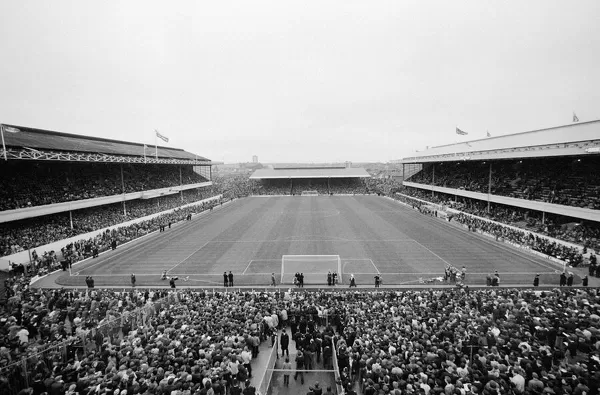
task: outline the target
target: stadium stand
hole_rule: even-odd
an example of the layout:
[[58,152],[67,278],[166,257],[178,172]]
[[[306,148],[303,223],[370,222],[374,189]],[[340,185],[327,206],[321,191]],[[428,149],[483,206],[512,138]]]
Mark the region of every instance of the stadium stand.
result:
[[353,168],[346,165],[318,165],[295,166],[275,167],[271,169],[258,169],[250,176],[250,180],[254,182],[252,188],[252,193],[256,195],[299,195],[307,191],[313,191],[320,195],[339,194],[360,194],[369,193],[364,180],[371,178],[370,174],[363,168]]
[[[491,189],[492,194],[530,200],[534,200],[564,205],[600,210],[600,177],[596,171],[600,166],[600,157],[584,158],[569,157],[565,158],[511,160],[492,163],[493,171]],[[432,166],[428,166],[409,180],[413,182],[477,192],[487,193],[489,172],[488,167],[482,162],[457,162],[444,166],[437,166],[435,176],[435,183],[432,179],[433,175]]]
[[[14,254],[85,233],[109,227],[117,226],[121,223],[196,202],[215,195],[210,178],[210,160],[179,149],[163,147],[147,147],[143,144],[73,135],[18,126],[11,126],[17,133],[5,133],[8,160],[0,162],[0,256],[6,256],[9,261]],[[125,239],[131,239],[130,231],[121,229],[112,236]],[[90,245],[89,241],[82,241],[70,245]],[[57,250],[55,259],[66,259]],[[135,228],[137,232],[143,233],[143,229]]]
[[[456,206],[460,200],[459,209],[468,213],[492,219],[580,245],[586,249],[600,250],[600,179],[596,169],[600,168],[600,139],[600,121],[588,122],[442,146],[432,148],[402,161],[405,174],[413,174],[404,181],[405,193],[437,203],[442,202],[449,206]],[[411,171],[412,166],[419,166],[418,172]]]
[[[85,199],[135,192],[206,182],[206,178],[194,172],[190,166],[183,167],[181,174],[178,166],[169,166],[136,164],[92,163],[54,163],[50,166],[45,162],[9,161],[0,165],[0,211]],[[121,176],[121,166],[124,174],[123,180]]]

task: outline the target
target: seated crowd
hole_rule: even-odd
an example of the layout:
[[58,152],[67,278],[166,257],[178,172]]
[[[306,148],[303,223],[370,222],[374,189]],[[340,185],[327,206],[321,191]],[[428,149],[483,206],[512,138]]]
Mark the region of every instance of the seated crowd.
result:
[[[596,290],[558,289],[546,292],[497,288],[481,290],[464,289],[393,292],[278,292],[209,294],[191,291],[165,293],[136,290],[121,293],[109,291],[34,291],[26,289],[16,290],[0,320],[0,334],[5,345],[0,354],[0,392],[13,395],[20,388],[31,387],[34,395],[45,393],[92,394],[237,394],[257,366],[252,363],[260,342],[277,335],[278,328],[291,327],[292,338],[303,359],[293,358],[292,368],[309,370],[300,379],[309,378],[311,369],[331,369],[335,349],[339,370],[339,382],[349,394],[357,390],[363,394],[484,395],[597,395],[600,381],[600,298]],[[73,345],[65,355],[59,352],[34,355],[39,349],[64,339],[73,339]],[[30,378],[26,381],[22,368],[28,366]],[[25,363],[14,363],[23,357],[27,358]]]
[[[529,159],[494,162],[492,166],[492,183],[491,190],[492,194],[547,202],[564,205],[594,209],[600,209],[600,176],[597,171],[600,166],[600,158],[592,157],[586,157],[581,159],[567,158],[557,158]],[[423,170],[411,177],[407,181],[460,189],[484,193],[488,193],[489,171],[489,163],[483,162],[457,162],[453,163],[435,164],[435,175],[432,166],[425,166]]]
[[[590,249],[596,252],[600,251],[600,229],[592,224],[560,225],[563,220],[558,216],[547,215],[545,219],[546,223],[542,225],[539,213],[518,208],[496,204],[492,204],[488,214],[487,209],[487,203],[467,198],[460,198],[460,203],[455,202],[453,196],[437,193],[432,197],[431,193],[414,188],[404,188],[401,193],[420,199],[445,206],[451,207],[463,212],[522,228],[523,232],[518,230],[485,221],[463,214],[455,216],[451,219],[496,236],[505,238],[516,243],[528,245],[540,252],[566,260],[574,265],[581,263],[582,259],[579,255],[585,254]],[[532,232],[538,233],[583,246],[582,250],[563,246],[558,243],[534,236]],[[419,206],[418,201],[411,199],[404,199],[409,204]],[[400,199],[399,195],[394,197]]]
[[123,211],[123,205],[119,203],[72,211],[73,228],[70,225],[69,213],[62,213],[0,224],[0,257],[16,253],[28,248],[33,249],[39,246],[108,227],[115,226],[121,223],[174,208],[213,196],[211,190],[183,190],[183,200],[179,194],[151,199],[143,199],[133,200],[125,202],[127,215]]
[[[125,193],[157,189],[181,185],[199,183],[207,181],[204,177],[194,172],[191,166],[172,166],[145,164],[84,163],[71,163],[59,162],[55,163],[28,161],[9,161],[0,163],[0,211],[86,199],[122,194],[124,185]],[[121,165],[124,170],[121,174]],[[123,182],[120,175],[123,174]]]

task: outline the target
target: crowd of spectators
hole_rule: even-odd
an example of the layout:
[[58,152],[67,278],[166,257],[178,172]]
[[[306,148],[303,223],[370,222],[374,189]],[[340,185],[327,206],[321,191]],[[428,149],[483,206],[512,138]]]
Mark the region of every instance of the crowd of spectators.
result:
[[212,180],[213,184],[212,188],[215,194],[221,194],[227,198],[239,198],[251,195],[253,186],[248,174],[238,174],[234,173],[232,174],[213,174]]
[[211,190],[201,189],[183,191],[183,193],[158,198],[133,200],[125,202],[126,214],[121,203],[111,204],[73,211],[72,215],[73,227],[71,227],[71,219],[68,213],[62,213],[9,222],[0,224],[0,257],[16,253],[28,248],[33,249],[39,246],[47,244],[104,228],[114,226],[131,220],[174,208],[213,196]]
[[457,199],[453,196],[437,192],[434,196],[429,192],[414,188],[404,188],[402,193],[478,216],[521,228],[526,231],[533,232],[541,234],[582,246],[587,250],[600,251],[600,226],[593,222],[584,221],[547,213],[544,215],[538,211],[492,203],[488,212],[487,203],[479,200],[461,197]]
[[251,193],[255,195],[300,195],[304,192],[311,191],[315,191],[320,195],[327,195],[332,194],[336,195],[371,194],[384,193],[392,184],[389,179],[378,179],[374,181],[371,179],[353,179],[334,178],[330,179],[305,179],[283,180],[272,180],[254,181],[251,185]]
[[[505,240],[531,249],[556,258],[566,262],[572,266],[578,266],[584,262],[582,248],[570,247],[543,237],[526,230],[521,230],[498,223],[492,222],[469,215],[463,212],[448,217],[451,221],[455,221],[466,226],[471,230],[484,232],[492,235],[499,239]],[[408,195],[440,205],[445,206],[457,206],[454,202],[446,200],[440,196],[431,196],[431,194],[412,188],[408,188],[402,191],[403,195]],[[394,198],[410,205],[422,211],[434,214],[435,210],[426,208],[427,204],[411,198],[398,195],[394,195]],[[463,210],[475,215],[484,214],[471,210]],[[498,220],[501,218],[492,217],[493,219]]]
[[[17,288],[2,316],[0,330],[5,346],[0,352],[0,392],[13,395],[20,388],[31,387],[35,395],[44,393],[115,394],[230,394],[252,374],[252,361],[260,342],[278,335],[277,330],[289,324],[296,347],[303,355],[302,362],[297,361],[291,368],[312,370],[320,363],[331,370],[332,352],[335,348],[339,369],[339,381],[349,394],[358,389],[364,394],[485,395],[505,394],[518,395],[597,395],[600,381],[600,299],[597,290],[560,289],[541,291],[494,288],[482,290],[457,289],[393,292],[235,292],[208,294],[203,291],[156,292],[140,290],[118,292],[94,290],[86,292],[61,290],[46,291]],[[35,352],[48,344],[71,338],[83,345],[62,356],[49,354],[34,356]],[[14,362],[26,355],[30,378],[26,382],[23,370]]]
[[192,166],[171,166],[148,164],[134,164],[59,162],[55,163],[31,161],[7,161],[0,163],[0,211],[86,199],[136,192],[189,184],[205,182],[205,178],[193,171]]
[[[583,158],[553,158],[529,159],[494,162],[492,166],[492,175],[491,194],[541,201],[564,205],[594,209],[600,209],[600,175],[597,171],[600,166],[600,158],[593,157]],[[489,173],[489,163],[483,162],[466,162],[435,164],[435,173],[432,165],[426,166],[423,170],[411,177],[408,181],[466,190],[484,193],[488,193]]]
[[43,275],[63,267],[67,267],[76,262],[94,256],[111,248],[113,241],[119,245],[145,235],[166,226],[188,219],[191,214],[213,209],[217,204],[222,204],[222,200],[201,203],[194,205],[177,209],[171,212],[160,215],[147,220],[124,226],[119,226],[105,231],[92,238],[79,240],[68,244],[61,248],[60,253],[53,251],[45,252],[40,256],[35,249],[32,252],[31,266],[25,269],[22,264],[14,267],[13,271],[17,272],[26,271],[30,274]]

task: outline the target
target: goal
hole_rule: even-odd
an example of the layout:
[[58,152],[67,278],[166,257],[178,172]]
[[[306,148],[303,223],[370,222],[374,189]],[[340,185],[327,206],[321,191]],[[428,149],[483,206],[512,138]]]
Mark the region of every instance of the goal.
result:
[[327,276],[328,272],[337,273],[337,278],[338,284],[342,284],[342,279],[341,260],[339,255],[282,255],[281,284],[293,284],[296,273],[304,273],[304,284],[327,284]]
[[311,191],[303,191],[301,192],[301,196],[319,196],[318,191],[313,190]]

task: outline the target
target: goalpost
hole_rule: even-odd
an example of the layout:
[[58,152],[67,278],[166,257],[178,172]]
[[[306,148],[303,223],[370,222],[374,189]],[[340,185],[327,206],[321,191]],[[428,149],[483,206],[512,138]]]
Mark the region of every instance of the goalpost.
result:
[[342,284],[342,274],[341,259],[339,255],[282,255],[281,284],[294,284],[295,273],[304,273],[304,284],[327,284],[327,276],[328,272],[337,273],[337,280],[338,284]]

